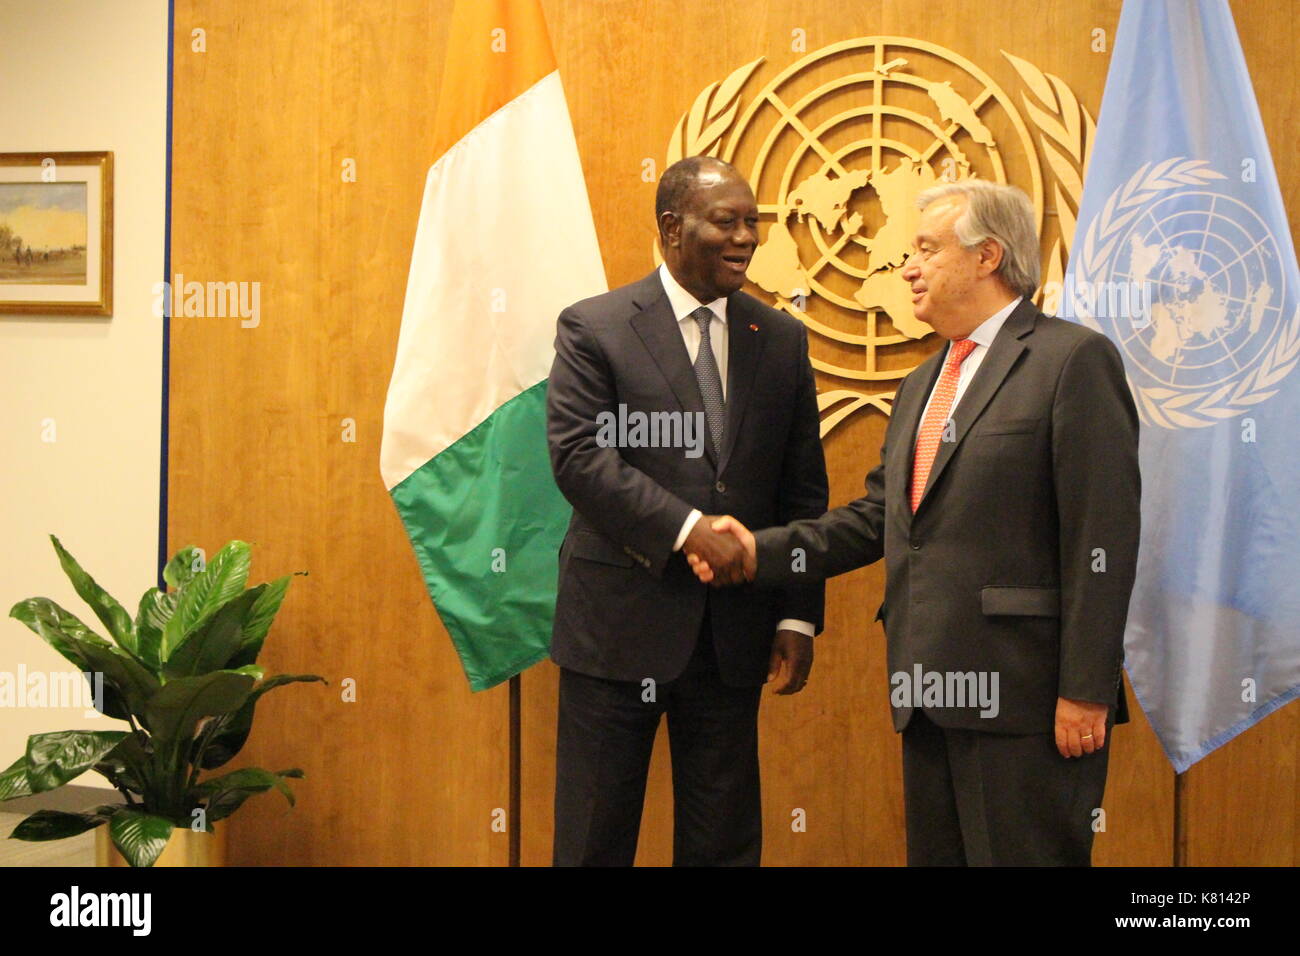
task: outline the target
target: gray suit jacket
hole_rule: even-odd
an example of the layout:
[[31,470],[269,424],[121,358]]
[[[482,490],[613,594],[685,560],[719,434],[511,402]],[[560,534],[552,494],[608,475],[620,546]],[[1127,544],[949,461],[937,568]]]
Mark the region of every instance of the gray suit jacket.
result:
[[[997,675],[997,716],[983,716],[975,706],[925,706],[926,713],[940,726],[1019,734],[1052,732],[1057,696],[1110,704],[1118,722],[1128,719],[1121,681],[1124,628],[1137,559],[1139,520],[1138,420],[1118,350],[1108,339],[1082,326],[1042,314],[1027,299],[1014,310],[1001,328],[953,415],[954,440],[941,443],[918,510],[910,511],[909,490],[919,420],[944,358],[942,349],[900,383],[878,466],[866,478],[867,495],[820,518],[758,532],[758,584],[771,585],[829,577],[885,557],[887,570],[885,599],[878,613],[887,635],[889,673],[908,675],[909,687],[917,673]],[[893,710],[896,730],[905,728],[918,698],[909,696]]]
[[690,510],[737,516],[749,526],[762,528],[824,513],[829,499],[815,388],[803,324],[740,291],[727,298],[728,367],[726,431],[720,452],[689,458],[681,447],[602,447],[597,438],[599,413],[698,413],[703,421],[703,401],[682,335],[657,271],[639,281],[568,307],[558,318],[555,360],[547,388],[548,439],[556,483],[575,509],[561,552],[551,657],[561,666],[594,676],[623,681],[672,680],[685,669],[708,611],[722,679],[733,687],[764,683],[776,623],[790,617],[822,625],[824,584],[807,580],[767,589],[750,586],[710,594],[672,547]]

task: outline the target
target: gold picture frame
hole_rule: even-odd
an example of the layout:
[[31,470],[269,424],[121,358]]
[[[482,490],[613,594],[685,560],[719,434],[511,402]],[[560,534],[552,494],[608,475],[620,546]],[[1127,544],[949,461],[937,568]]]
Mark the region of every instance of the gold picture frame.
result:
[[0,314],[75,315],[112,315],[113,227],[113,152],[93,152],[50,152],[0,153]]

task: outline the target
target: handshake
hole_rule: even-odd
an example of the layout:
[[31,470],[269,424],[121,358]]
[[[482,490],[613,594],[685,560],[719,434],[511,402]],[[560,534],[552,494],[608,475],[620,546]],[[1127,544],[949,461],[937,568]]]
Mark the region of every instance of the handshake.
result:
[[696,521],[682,548],[692,569],[701,582],[717,587],[741,584],[754,579],[757,567],[755,536],[734,517],[705,515]]

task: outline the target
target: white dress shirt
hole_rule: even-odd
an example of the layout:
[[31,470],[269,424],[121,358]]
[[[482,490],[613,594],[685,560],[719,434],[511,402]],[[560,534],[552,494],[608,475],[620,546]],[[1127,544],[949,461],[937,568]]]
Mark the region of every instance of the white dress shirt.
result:
[[[996,336],[1006,320],[1022,300],[1021,296],[1016,299],[977,326],[967,337],[977,344],[960,366],[959,377],[950,415],[954,413]],[[921,416],[920,422],[925,422],[925,416],[934,397],[933,387]],[[950,341],[945,352],[944,362],[946,363],[952,345]],[[936,388],[940,379],[935,379]]]
[[[659,273],[692,364],[697,358],[701,342],[700,326],[691,314],[703,304],[676,281],[664,263],[659,267]],[[728,364],[728,328],[726,319],[727,301],[724,296],[705,304],[714,314],[709,326],[711,346],[721,380],[724,401],[726,397]],[[682,526],[672,550],[679,552],[702,513],[697,509],[692,509]],[[792,630],[810,636],[816,632],[812,623],[791,619],[782,619],[777,626],[777,630]]]
[[[660,266],[659,273],[685,343],[690,360],[693,365],[699,353],[701,338],[698,322],[691,315],[702,304],[675,280],[665,264]],[[720,297],[707,304],[713,315],[710,325],[710,341],[721,380],[724,400],[726,396],[728,364],[727,298]]]

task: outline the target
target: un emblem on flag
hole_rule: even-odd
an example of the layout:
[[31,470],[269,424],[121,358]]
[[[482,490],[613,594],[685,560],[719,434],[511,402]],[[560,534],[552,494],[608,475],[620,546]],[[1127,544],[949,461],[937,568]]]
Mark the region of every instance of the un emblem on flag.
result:
[[1143,422],[1169,428],[1202,427],[1237,415],[1272,396],[1300,359],[1300,307],[1284,316],[1288,295],[1279,247],[1269,226],[1251,207],[1224,192],[1204,187],[1226,178],[1201,161],[1179,158],[1145,165],[1109,198],[1089,227],[1077,254],[1078,266],[1064,287],[1061,315],[1078,319],[1114,340],[1124,352],[1135,399]]
[[[1059,207],[1078,203],[1091,119],[1062,81],[1009,54],[1003,54],[1033,96],[1021,97],[1031,114],[1027,125],[1014,99],[983,69],[953,51],[919,39],[902,37],[862,37],[841,41],[807,54],[762,83],[756,79],[761,57],[705,88],[681,117],[668,144],[667,164],[689,155],[715,155],[733,164],[746,176],[756,195],[761,222],[759,243],[747,276],[766,301],[803,322],[809,330],[811,361],[818,373],[822,436],[858,410],[873,408],[889,415],[897,382],[916,367],[916,350],[904,348],[933,332],[913,314],[909,287],[900,274],[915,234],[917,193],[939,183],[975,177],[1022,186],[1034,205],[1040,233],[1043,227],[1045,182],[1032,130],[1049,133],[1043,148],[1056,181],[1053,198]],[[1062,239],[1057,237],[1049,257],[1048,280],[1061,279]]]

